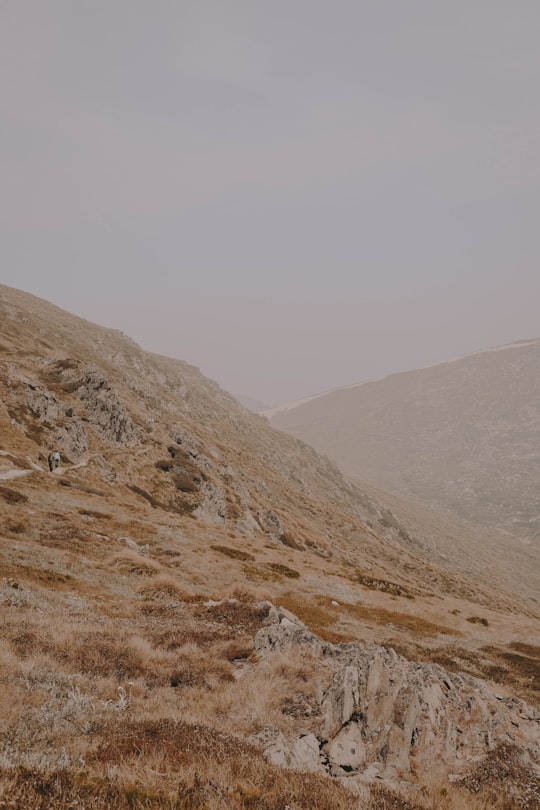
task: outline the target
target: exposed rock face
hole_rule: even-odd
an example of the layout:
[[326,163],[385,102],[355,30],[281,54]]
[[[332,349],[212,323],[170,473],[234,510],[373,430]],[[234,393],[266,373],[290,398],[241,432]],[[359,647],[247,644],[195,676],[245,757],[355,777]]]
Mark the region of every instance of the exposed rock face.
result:
[[202,501],[195,512],[195,515],[206,522],[216,525],[220,525],[224,522],[226,513],[226,505],[225,494],[223,490],[210,481],[205,481],[201,488]]
[[284,534],[284,528],[278,516],[273,510],[268,510],[259,514],[258,521],[263,531],[275,540],[279,540]]
[[267,729],[254,736],[253,740],[264,748],[267,758],[274,764],[282,767],[322,774],[326,773],[320,754],[320,741],[314,733],[309,733],[298,737],[289,743],[281,732],[271,729]]
[[81,419],[71,414],[67,414],[67,418],[58,425],[55,432],[55,444],[62,448],[64,454],[73,460],[79,459],[87,454],[88,450],[88,445],[86,433]]
[[25,434],[38,441],[44,447],[58,446],[71,459],[77,459],[86,454],[88,450],[87,436],[82,419],[74,415],[73,409],[60,399],[50,390],[33,380],[16,377],[10,378],[9,393],[6,399],[6,406],[9,417]]
[[[484,681],[468,676],[453,674],[434,664],[410,662],[392,650],[376,646],[364,647],[357,643],[336,646],[320,641],[289,613],[280,609],[271,611],[268,625],[256,636],[256,651],[261,659],[289,649],[303,647],[318,659],[328,672],[327,685],[320,697],[320,710],[322,721],[295,740],[285,742],[282,735],[273,735],[268,729],[263,743],[272,762],[315,770],[322,768],[333,776],[358,776],[413,781],[417,773],[460,774],[502,742],[524,750],[534,764],[540,764],[540,713],[520,700],[495,694]],[[305,734],[317,736],[319,750],[316,754],[312,739]]]
[[27,435],[40,443],[43,448],[53,445],[60,447],[63,453],[72,460],[77,460],[88,453],[89,445],[87,426],[91,426],[105,439],[118,445],[129,446],[140,440],[140,431],[133,421],[126,408],[102,371],[71,360],[64,360],[48,366],[40,375],[25,375],[7,365],[3,370],[9,392],[6,400],[6,408],[11,419]]
[[71,390],[75,390],[85,409],[89,422],[103,433],[104,437],[120,445],[128,446],[139,440],[139,432],[125,407],[110,384],[105,374],[100,370],[94,368],[86,367],[81,370],[69,368],[63,371],[61,377]]

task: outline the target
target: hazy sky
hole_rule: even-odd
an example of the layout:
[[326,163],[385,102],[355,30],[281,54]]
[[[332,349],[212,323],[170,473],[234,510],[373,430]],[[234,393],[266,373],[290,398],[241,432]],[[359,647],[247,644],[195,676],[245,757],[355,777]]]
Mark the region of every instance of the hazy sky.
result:
[[124,330],[146,348],[188,360],[234,393],[249,394],[270,404],[522,338],[540,336],[540,2],[534,0],[120,0],[0,0],[0,280],[45,298],[88,319]]

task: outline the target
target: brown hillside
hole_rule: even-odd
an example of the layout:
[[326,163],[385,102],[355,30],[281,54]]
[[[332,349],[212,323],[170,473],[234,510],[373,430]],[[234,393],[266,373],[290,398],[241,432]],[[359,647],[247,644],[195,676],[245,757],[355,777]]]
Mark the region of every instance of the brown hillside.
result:
[[[416,535],[410,514],[401,519],[372,491],[357,488],[307,445],[273,429],[186,363],[146,353],[123,334],[91,324],[22,292],[0,286],[0,581],[1,651],[0,807],[239,808],[480,807],[469,782],[448,781],[448,775],[473,779],[475,769],[491,767],[503,780],[506,761],[513,766],[500,796],[509,808],[536,780],[540,644],[533,578],[520,594],[496,554],[490,571],[456,564]],[[355,733],[358,756],[351,765],[344,753],[343,735]],[[59,468],[49,473],[46,455],[57,446],[62,456]],[[445,740],[434,777],[431,739]],[[338,685],[354,672],[358,687]],[[463,711],[468,700],[488,708]]]
[[334,460],[346,472],[387,490],[411,496],[479,525],[503,530],[534,541],[540,539],[540,512],[537,507],[540,486],[540,338],[512,344],[427,368],[393,375],[380,380],[336,390],[275,413],[272,419],[273,424],[305,440]]

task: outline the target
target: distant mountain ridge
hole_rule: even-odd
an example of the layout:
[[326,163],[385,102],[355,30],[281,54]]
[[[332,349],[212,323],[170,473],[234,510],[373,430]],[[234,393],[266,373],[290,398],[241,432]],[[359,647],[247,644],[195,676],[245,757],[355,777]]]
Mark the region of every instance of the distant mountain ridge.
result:
[[252,397],[248,395],[238,394],[234,394],[235,397],[240,404],[247,409],[255,413],[259,413],[263,412],[267,410],[269,406],[264,403],[256,398]]
[[540,511],[536,503],[540,484],[540,339],[530,339],[470,354],[454,360],[417,370],[399,373],[380,379],[335,390],[273,412],[271,419],[273,424],[308,442],[338,463],[347,473],[383,488],[413,496],[483,525],[501,528],[526,537],[540,537]]

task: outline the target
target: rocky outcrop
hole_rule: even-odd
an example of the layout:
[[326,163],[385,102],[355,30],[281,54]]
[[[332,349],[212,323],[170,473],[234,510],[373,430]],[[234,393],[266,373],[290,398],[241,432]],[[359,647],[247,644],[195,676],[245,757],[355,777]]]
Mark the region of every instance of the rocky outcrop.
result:
[[129,446],[140,440],[140,432],[124,405],[112,387],[106,375],[99,369],[92,367],[83,367],[68,365],[59,370],[59,377],[66,392],[75,392],[84,407],[85,417],[92,426],[96,428],[108,440],[120,445]]
[[60,447],[63,456],[73,460],[84,456],[88,450],[87,436],[82,419],[75,415],[73,409],[53,392],[33,379],[22,377],[18,375],[8,379],[6,402],[6,409],[11,421],[29,438],[37,442],[43,448]]
[[275,541],[279,541],[284,535],[284,528],[277,514],[272,510],[266,510],[259,513],[258,517],[258,521],[262,531]]
[[202,484],[201,491],[201,501],[194,514],[203,521],[213,525],[220,525],[224,523],[226,515],[226,503],[225,492],[218,486],[211,481],[206,481]]
[[27,376],[7,366],[3,371],[7,391],[6,406],[9,417],[26,435],[44,448],[54,445],[59,447],[68,459],[77,460],[88,453],[89,444],[87,426],[91,426],[106,440],[122,446],[129,446],[140,440],[140,431],[103,372],[94,367],[84,366],[73,360],[63,360],[47,365],[40,375]]
[[[523,751],[533,764],[540,765],[540,714],[521,700],[493,692],[485,682],[469,676],[449,673],[438,665],[408,661],[391,649],[354,643],[337,646],[320,641],[288,611],[272,609],[267,625],[256,636],[256,654],[263,660],[286,650],[307,651],[328,673],[327,682],[320,695],[320,717],[311,728],[304,728],[297,738],[288,741],[280,734],[267,729],[261,739],[269,759],[277,764],[323,771],[337,777],[382,778],[388,780],[415,781],[420,773],[459,776],[499,745],[509,744]],[[313,735],[319,743],[314,746]]]

